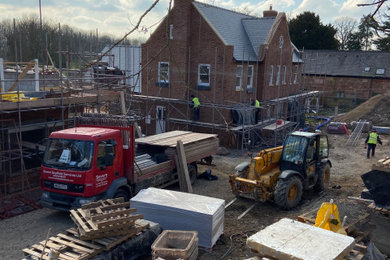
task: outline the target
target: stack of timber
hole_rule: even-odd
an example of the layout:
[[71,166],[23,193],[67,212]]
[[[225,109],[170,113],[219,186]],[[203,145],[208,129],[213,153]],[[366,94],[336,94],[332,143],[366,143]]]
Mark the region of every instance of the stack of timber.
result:
[[210,134],[198,133],[186,131],[173,131],[165,133],[142,138],[139,138],[135,140],[138,146],[155,146],[166,147],[165,153],[169,159],[175,157],[177,141],[182,141],[185,151],[185,155],[188,161],[196,161],[200,160],[206,156],[212,155],[216,153],[219,145],[219,141],[216,134]]
[[135,159],[134,166],[135,172],[138,176],[144,174],[146,170],[146,172],[147,172],[154,171],[150,169],[155,169],[155,168],[157,164],[156,162],[152,160],[151,156],[148,154],[144,154],[136,156],[135,155]]
[[374,170],[378,170],[381,171],[390,172],[390,157],[387,156],[386,158],[378,160],[377,163],[372,166],[373,171]]
[[[95,202],[83,205],[80,209],[71,211],[71,217],[76,224],[76,228],[71,228],[66,231],[66,234],[60,233],[28,248],[22,249],[27,259],[58,259],[62,260],[79,259],[89,259],[105,251],[109,251],[114,247],[131,238],[140,234],[149,228],[149,223],[144,222],[142,215],[132,215],[137,210],[129,208],[129,202],[124,202],[123,198],[119,198]],[[58,258],[51,258],[54,254]]]

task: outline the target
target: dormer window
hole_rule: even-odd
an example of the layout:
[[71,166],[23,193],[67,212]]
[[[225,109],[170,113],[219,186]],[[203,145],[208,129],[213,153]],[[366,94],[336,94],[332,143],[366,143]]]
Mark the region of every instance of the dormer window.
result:
[[376,70],[376,75],[384,75],[385,71],[385,69],[384,68],[380,68]]

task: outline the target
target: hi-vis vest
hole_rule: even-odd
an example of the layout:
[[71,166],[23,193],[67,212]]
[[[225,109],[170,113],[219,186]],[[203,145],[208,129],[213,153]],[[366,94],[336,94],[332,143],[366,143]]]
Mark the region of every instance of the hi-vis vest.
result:
[[199,99],[196,97],[195,96],[192,100],[193,104],[194,104],[194,108],[198,108],[200,104]]
[[377,144],[377,134],[373,132],[369,134],[369,137],[368,144]]
[[257,100],[255,100],[255,106],[256,108],[260,108],[260,102]]

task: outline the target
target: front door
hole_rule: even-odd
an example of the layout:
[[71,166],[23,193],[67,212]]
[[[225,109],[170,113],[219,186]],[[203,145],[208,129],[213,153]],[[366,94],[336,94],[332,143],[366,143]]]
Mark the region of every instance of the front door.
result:
[[161,106],[157,106],[156,109],[156,134],[163,133],[165,132],[165,107]]

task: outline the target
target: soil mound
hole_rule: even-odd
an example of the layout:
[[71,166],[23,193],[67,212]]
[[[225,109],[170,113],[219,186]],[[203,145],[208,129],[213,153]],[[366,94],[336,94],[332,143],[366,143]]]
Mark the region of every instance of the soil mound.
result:
[[363,103],[354,109],[343,115],[337,117],[337,121],[349,123],[363,119],[372,122],[373,125],[390,127],[390,94],[381,94],[373,97]]

